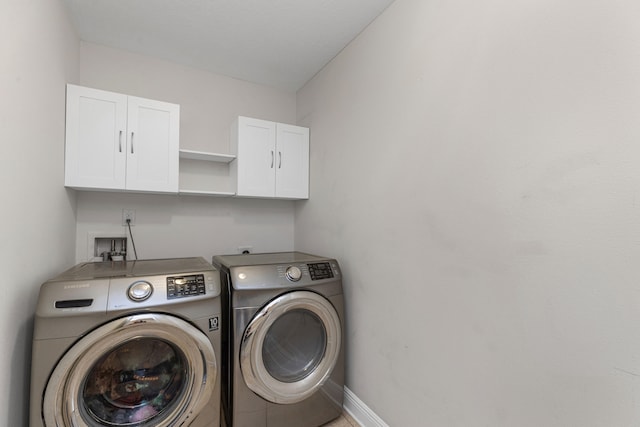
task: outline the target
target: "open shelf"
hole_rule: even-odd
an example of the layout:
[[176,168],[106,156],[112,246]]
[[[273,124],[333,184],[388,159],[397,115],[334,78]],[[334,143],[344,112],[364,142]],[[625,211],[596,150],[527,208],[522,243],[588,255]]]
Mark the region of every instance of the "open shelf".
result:
[[229,163],[234,160],[237,156],[226,154],[212,153],[180,149],[179,154],[180,158],[194,160],[206,161],[224,163]]
[[236,157],[232,155],[180,149],[179,189],[178,192],[181,195],[202,196],[223,197],[232,197],[236,195],[235,191],[235,187],[229,173],[230,164]]
[[235,192],[212,191],[201,190],[197,190],[179,189],[179,195],[203,196],[231,197],[235,196]]

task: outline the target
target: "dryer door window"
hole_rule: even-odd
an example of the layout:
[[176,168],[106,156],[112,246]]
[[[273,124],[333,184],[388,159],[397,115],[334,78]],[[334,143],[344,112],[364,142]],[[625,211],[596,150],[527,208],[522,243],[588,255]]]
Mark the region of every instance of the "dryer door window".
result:
[[262,358],[267,372],[274,378],[282,382],[289,383],[300,381],[316,370],[325,354],[327,339],[327,333],[321,319],[314,313],[308,310],[294,309],[277,318],[266,333],[262,349]]
[[289,404],[302,401],[317,391],[329,377],[338,359],[342,337],[342,329],[340,319],[333,305],[325,298],[313,292],[305,291],[296,291],[281,295],[262,308],[253,318],[246,329],[241,342],[240,365],[245,382],[249,388],[262,397],[274,403]]
[[189,422],[201,412],[211,397],[217,378],[217,367],[213,347],[206,335],[194,326],[178,318],[162,314],[146,313],[116,319],[96,329],[78,341],[62,358],[52,373],[46,388],[42,408],[45,425],[102,426],[170,426]]

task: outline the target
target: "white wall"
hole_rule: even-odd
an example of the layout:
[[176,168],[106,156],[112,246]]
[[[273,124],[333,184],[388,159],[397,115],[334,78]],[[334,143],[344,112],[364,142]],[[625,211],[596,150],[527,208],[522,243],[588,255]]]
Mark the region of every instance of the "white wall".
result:
[[[210,262],[213,255],[237,253],[238,247],[252,246],[254,252],[269,252],[293,250],[293,202],[243,199],[159,195],[127,194],[100,192],[80,192],[78,196],[77,231],[77,258],[83,261],[88,259],[88,252],[91,248],[88,236],[98,234],[105,237],[126,236],[130,239],[128,230],[121,226],[122,208],[134,209],[136,213],[136,225],[131,227],[138,259],[149,259],[173,257],[201,256]],[[130,243],[128,259],[132,259],[133,251]]]
[[2,224],[2,243],[0,247],[2,278],[0,305],[0,406],[0,426],[25,426],[28,422],[29,386],[33,313],[40,284],[48,278],[73,265],[75,241],[74,195],[63,188],[64,172],[64,118],[65,82],[77,77],[79,44],[60,1],[42,0],[28,1],[8,0],[0,2],[0,143],[2,150],[0,220]]
[[181,110],[180,147],[186,149],[219,152],[228,152],[229,131],[232,121],[239,115],[243,115],[292,124],[296,118],[296,102],[295,93],[271,88],[180,65],[162,60],[86,42],[82,42],[81,47],[79,84],[91,87],[180,104]]
[[[121,235],[127,233],[121,223],[122,208],[136,209],[136,225],[132,228],[139,259],[179,256],[202,256],[209,260],[213,254],[236,253],[238,246],[252,246],[255,252],[293,250],[294,232],[294,202],[207,197],[78,192],[76,261],[88,260],[89,236],[98,233]],[[243,115],[294,124],[296,107],[295,93],[265,87],[160,60],[84,42],[81,44],[79,84],[96,88],[180,104],[181,108],[180,148],[228,154],[230,125],[236,116]],[[228,167],[216,168],[216,174],[228,173]],[[230,185],[229,181],[219,176],[222,185]]]
[[448,1],[398,0],[376,21],[298,93],[298,123],[312,127],[311,199],[296,208],[296,249],[337,256],[344,270],[347,304],[347,386],[390,426],[608,427],[637,425],[640,421],[640,148],[640,2],[629,0]]

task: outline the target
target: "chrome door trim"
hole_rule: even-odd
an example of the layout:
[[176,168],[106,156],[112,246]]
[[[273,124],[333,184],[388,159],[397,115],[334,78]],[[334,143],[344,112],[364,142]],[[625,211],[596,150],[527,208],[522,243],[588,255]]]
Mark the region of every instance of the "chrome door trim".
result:
[[176,345],[184,353],[188,366],[187,382],[185,392],[171,411],[153,426],[161,427],[188,424],[200,413],[212,395],[217,375],[217,365],[214,350],[210,341],[204,333],[189,323],[173,316],[155,313],[144,313],[116,319],[94,330],[82,338],[67,351],[56,366],[47,384],[44,395],[42,410],[45,426],[75,426],[82,427],[95,425],[84,416],[85,411],[81,407],[79,395],[82,391],[83,381],[97,360],[107,352],[130,340],[143,337],[163,339]]
[[[324,297],[314,292],[306,291],[294,291],[279,296],[266,305],[256,313],[245,330],[240,345],[240,366],[245,383],[253,391],[263,398],[273,403],[288,404],[300,402],[306,399],[318,390],[329,377],[337,362],[340,353],[342,338],[342,329],[339,315],[331,303]],[[271,326],[280,316],[293,309],[307,310],[315,314],[321,321],[326,330],[327,342],[324,356],[314,371],[299,381],[288,383],[280,381],[270,375],[265,366],[262,356],[262,349],[265,338]]]

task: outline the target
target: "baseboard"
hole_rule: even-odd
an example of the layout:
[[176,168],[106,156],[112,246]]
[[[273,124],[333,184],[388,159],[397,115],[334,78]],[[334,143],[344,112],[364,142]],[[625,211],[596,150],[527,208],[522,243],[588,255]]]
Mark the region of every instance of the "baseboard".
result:
[[390,427],[349,389],[345,385],[344,390],[344,410],[357,422],[363,427]]

